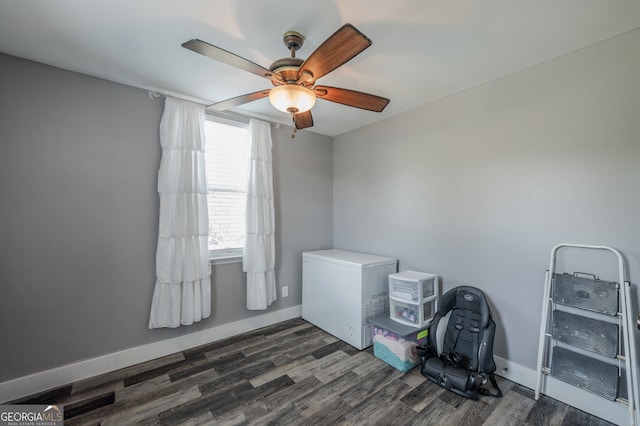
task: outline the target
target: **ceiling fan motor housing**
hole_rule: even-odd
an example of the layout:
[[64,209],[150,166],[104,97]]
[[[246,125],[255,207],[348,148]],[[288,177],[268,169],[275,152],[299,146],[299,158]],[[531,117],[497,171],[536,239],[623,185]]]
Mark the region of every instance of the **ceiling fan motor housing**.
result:
[[[283,81],[290,83],[295,83],[298,79],[298,70],[304,61],[303,59],[299,58],[291,57],[286,58],[282,58],[275,61],[269,68],[273,73],[281,76]],[[272,80],[275,86],[277,81]]]

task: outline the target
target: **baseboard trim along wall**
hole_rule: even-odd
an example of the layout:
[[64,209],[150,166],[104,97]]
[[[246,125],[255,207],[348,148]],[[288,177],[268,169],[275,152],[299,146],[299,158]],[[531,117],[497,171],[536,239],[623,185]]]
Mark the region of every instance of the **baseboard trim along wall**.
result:
[[[540,393],[615,424],[617,425],[624,426],[633,424],[629,411],[628,406],[607,400],[596,395],[573,386],[556,379],[550,376],[544,376],[543,385]],[[532,389],[536,388],[537,375],[535,370],[517,364],[502,358],[494,356],[497,368],[496,374],[528,388]]]
[[78,381],[120,369],[209,343],[213,342],[301,316],[302,310],[300,305],[288,308],[227,324],[170,339],[152,343],[101,356],[76,362],[0,383],[0,402],[11,401],[29,395],[66,385]]

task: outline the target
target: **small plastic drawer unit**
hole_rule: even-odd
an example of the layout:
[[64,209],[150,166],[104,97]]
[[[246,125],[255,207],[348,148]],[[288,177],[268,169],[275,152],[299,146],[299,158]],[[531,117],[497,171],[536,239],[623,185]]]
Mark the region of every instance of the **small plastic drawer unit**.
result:
[[390,318],[399,323],[418,328],[426,326],[431,321],[437,310],[438,294],[438,276],[434,274],[425,273],[413,271],[405,271],[389,275],[389,292]]

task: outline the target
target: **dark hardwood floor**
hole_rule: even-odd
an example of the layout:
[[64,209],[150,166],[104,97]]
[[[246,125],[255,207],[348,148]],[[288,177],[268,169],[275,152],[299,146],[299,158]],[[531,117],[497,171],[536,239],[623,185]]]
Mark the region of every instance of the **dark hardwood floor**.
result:
[[65,425],[194,425],[201,424],[224,425],[330,425],[610,425],[609,423],[547,397],[535,401],[531,390],[499,377],[498,381],[504,394],[502,398],[483,397],[479,400],[469,400],[449,392],[425,379],[416,368],[404,374],[375,357],[371,348],[360,352],[302,319],[294,319],[245,334],[120,370],[12,402],[64,405]]

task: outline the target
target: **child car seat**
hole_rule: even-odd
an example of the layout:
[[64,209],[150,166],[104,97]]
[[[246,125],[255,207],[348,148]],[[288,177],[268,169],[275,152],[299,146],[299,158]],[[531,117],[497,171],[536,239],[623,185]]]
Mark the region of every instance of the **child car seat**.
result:
[[[477,399],[478,394],[502,397],[494,375],[496,367],[493,357],[493,343],[496,326],[491,317],[491,312],[484,293],[479,289],[468,286],[461,286],[448,291],[440,300],[440,306],[429,328],[429,341],[427,346],[417,346],[417,352],[421,360],[421,373],[427,378],[445,388],[467,398]],[[493,394],[487,389],[482,387],[488,380],[497,391]]]

